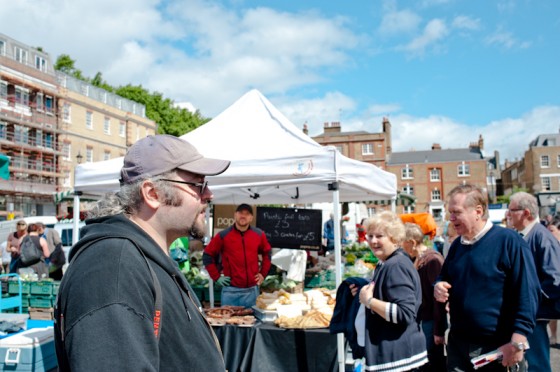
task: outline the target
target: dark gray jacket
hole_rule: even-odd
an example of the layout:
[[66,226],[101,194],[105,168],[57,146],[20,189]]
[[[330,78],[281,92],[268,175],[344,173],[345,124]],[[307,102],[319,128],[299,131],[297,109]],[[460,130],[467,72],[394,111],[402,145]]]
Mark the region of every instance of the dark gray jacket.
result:
[[[225,367],[219,346],[213,332],[200,311],[200,304],[177,266],[142,229],[122,215],[87,221],[81,240],[73,248],[70,255],[71,260],[79,250],[85,247],[76,260],[71,262],[62,280],[55,310],[55,342],[60,371],[100,371],[104,370],[125,371],[224,371]],[[162,299],[161,331],[159,341],[154,334],[154,318],[156,293],[148,262],[160,282]],[[87,246],[88,242],[102,235],[110,237]],[[132,242],[142,250],[146,260]],[[123,236],[126,238],[115,238],[111,236]]]

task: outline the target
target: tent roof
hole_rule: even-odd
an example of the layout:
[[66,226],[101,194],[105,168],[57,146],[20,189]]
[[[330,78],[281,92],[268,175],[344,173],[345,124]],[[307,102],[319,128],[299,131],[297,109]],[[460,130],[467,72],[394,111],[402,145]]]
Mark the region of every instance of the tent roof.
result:
[[[299,204],[332,200],[332,191],[329,187],[337,181],[340,191],[340,201],[383,200],[396,196],[396,176],[375,166],[345,157],[332,146],[323,147],[301,131],[281,113],[257,90],[252,90],[211,121],[181,137],[195,146],[204,156],[231,160],[232,164],[222,175],[207,177],[214,196],[214,204],[238,204],[243,202],[257,204]],[[115,191],[119,188],[118,180],[123,157],[107,161],[83,164],[77,167],[75,190],[87,193]]]

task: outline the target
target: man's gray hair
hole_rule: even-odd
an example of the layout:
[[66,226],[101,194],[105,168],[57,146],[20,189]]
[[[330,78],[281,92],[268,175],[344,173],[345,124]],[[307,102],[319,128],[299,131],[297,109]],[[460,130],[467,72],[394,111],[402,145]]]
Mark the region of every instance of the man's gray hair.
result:
[[135,183],[122,185],[119,191],[115,193],[108,193],[91,208],[88,212],[88,218],[97,218],[116,215],[124,213],[129,216],[138,213],[144,202],[141,191],[142,183],[147,180],[152,180],[155,184],[161,194],[160,199],[164,204],[177,206],[181,204],[180,195],[176,188],[161,179],[170,178],[176,174],[176,170],[168,172],[157,176],[158,177],[138,179]]
[[523,209],[528,209],[533,219],[539,219],[539,212],[538,203],[536,197],[526,192],[519,191],[513,194],[510,198],[510,205],[512,201],[513,202],[517,203],[517,207]]

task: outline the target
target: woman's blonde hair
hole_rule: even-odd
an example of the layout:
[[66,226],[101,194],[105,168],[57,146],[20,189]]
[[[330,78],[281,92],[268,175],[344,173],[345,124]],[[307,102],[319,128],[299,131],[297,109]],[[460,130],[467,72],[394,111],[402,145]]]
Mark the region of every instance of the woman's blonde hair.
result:
[[373,230],[378,230],[382,232],[386,235],[396,244],[400,244],[405,238],[405,228],[403,223],[401,219],[395,213],[388,211],[384,211],[377,214],[370,218],[366,222],[366,229],[368,233]]

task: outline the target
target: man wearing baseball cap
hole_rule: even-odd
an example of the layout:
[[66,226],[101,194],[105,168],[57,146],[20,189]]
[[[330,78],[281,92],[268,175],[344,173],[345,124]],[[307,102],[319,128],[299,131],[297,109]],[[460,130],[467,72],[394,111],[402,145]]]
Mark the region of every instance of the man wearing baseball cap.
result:
[[[229,305],[249,307],[254,306],[259,292],[259,286],[267,275],[271,265],[271,259],[270,255],[271,247],[263,231],[250,225],[253,219],[253,208],[247,204],[239,204],[234,215],[235,224],[215,235],[203,252],[203,262],[210,276],[218,285],[222,286],[221,299],[221,306]],[[219,258],[221,258],[221,273],[218,263]],[[259,255],[263,256],[262,261],[259,265]]]
[[81,238],[70,253],[70,265],[61,282],[55,310],[55,343],[60,371],[139,370],[157,370],[168,371],[191,370],[224,371],[225,367],[218,342],[200,310],[201,306],[188,283],[169,254],[169,247],[173,241],[182,236],[204,237],[205,231],[205,209],[212,196],[204,176],[219,175],[229,167],[230,161],[205,158],[189,143],[171,135],[154,135],[139,140],[127,152],[121,172],[120,191],[105,196],[90,212],[90,216],[81,232]]

